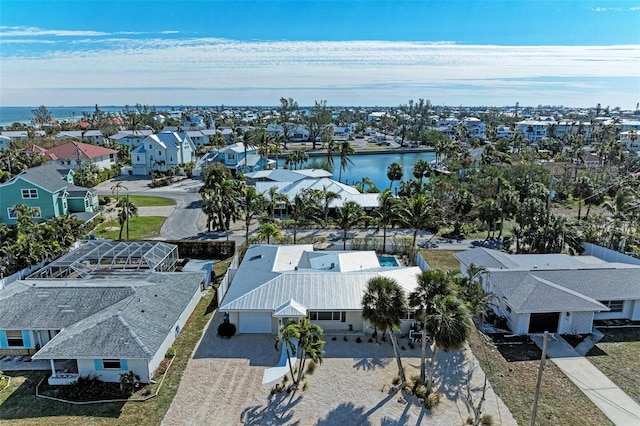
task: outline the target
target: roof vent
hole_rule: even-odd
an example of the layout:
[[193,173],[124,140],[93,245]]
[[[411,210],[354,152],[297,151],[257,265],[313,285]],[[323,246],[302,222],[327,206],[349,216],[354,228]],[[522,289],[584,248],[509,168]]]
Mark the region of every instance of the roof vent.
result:
[[535,269],[538,269],[538,265],[533,265],[534,270]]
[[295,266],[294,269],[295,270],[297,271],[299,269],[298,266]]
[[262,258],[262,254],[254,256],[249,259],[251,261],[255,260],[260,259]]

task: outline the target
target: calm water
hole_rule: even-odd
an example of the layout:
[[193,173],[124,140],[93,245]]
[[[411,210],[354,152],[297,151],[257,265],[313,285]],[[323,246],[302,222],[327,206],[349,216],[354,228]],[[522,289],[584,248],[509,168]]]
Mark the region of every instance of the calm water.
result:
[[[37,109],[37,106],[27,107],[0,107],[0,126],[10,125],[16,122],[25,123],[29,124],[33,117],[32,110]],[[92,113],[95,111],[95,106],[73,106],[71,107],[47,107],[53,118],[57,120],[61,120],[78,119],[82,117],[83,112]],[[124,110],[124,106],[98,106],[102,112],[120,112]],[[160,110],[170,110],[174,107],[168,107],[162,106],[155,109]],[[129,106],[132,110],[135,107]]]
[[[389,188],[390,182],[386,174],[387,167],[392,163],[397,162],[403,167],[404,173],[403,180],[408,180],[412,178],[412,169],[414,164],[419,158],[430,162],[435,159],[435,153],[431,152],[421,152],[419,153],[397,153],[366,155],[357,155],[351,157],[353,164],[349,164],[346,170],[342,171],[342,182],[352,185],[364,177],[368,177],[381,189]],[[335,168],[333,174],[333,179],[338,180],[339,172],[339,157],[334,157],[334,162]],[[308,164],[316,160],[326,159],[326,157],[314,157],[309,160]],[[279,159],[279,167],[284,167],[284,159]],[[399,184],[394,181],[394,188]]]

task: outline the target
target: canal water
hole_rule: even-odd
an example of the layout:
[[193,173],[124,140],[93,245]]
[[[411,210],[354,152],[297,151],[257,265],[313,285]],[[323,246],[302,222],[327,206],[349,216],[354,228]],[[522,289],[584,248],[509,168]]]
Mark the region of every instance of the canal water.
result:
[[[353,164],[348,164],[347,169],[342,172],[341,182],[353,185],[364,177],[371,179],[376,185],[381,190],[389,188],[390,182],[386,174],[388,166],[395,162],[402,166],[404,172],[403,181],[413,178],[412,173],[412,169],[414,164],[419,158],[430,162],[435,159],[435,152],[414,152],[412,153],[392,153],[360,155],[354,155],[350,157]],[[340,157],[334,157],[334,164],[333,179],[338,180],[339,173]],[[301,168],[305,168],[315,162],[326,161],[326,156],[322,157],[313,157]],[[284,167],[285,160],[281,158],[278,161],[278,167]],[[394,188],[398,186],[398,182],[394,182]]]

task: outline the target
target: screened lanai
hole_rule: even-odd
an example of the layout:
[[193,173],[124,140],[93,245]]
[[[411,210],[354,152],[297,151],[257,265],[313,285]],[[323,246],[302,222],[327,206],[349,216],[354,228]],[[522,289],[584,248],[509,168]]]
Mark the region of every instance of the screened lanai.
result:
[[76,249],[50,263],[29,276],[30,279],[53,279],[57,278],[66,279],[106,276],[153,271],[158,272],[174,272],[179,259],[177,246],[159,242],[126,242],[89,240],[85,242]]

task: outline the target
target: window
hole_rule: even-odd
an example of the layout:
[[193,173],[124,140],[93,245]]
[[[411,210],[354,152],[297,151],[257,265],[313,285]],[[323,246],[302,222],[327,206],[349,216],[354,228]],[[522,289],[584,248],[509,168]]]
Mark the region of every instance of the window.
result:
[[114,160],[114,154],[110,154],[110,162],[113,162]]
[[9,347],[24,347],[24,342],[23,338],[22,331],[18,330],[7,330],[6,332],[7,342]]
[[235,160],[236,157],[235,154],[228,154],[227,157],[230,160]]
[[36,189],[23,189],[22,192],[22,198],[25,199],[37,199],[38,197],[38,190]]
[[104,369],[115,369],[120,370],[121,368],[121,361],[118,359],[104,359],[103,358],[102,363]]
[[342,311],[309,311],[309,320],[326,321],[337,321],[346,322],[346,312]]
[[624,302],[623,300],[612,300],[610,301],[601,301],[599,302],[606,306],[611,310],[608,312],[623,312]]
[[8,208],[7,210],[8,218],[11,219],[18,219],[18,214],[16,209],[14,208]]
[[415,311],[405,311],[402,319],[405,320],[414,320],[415,318]]

